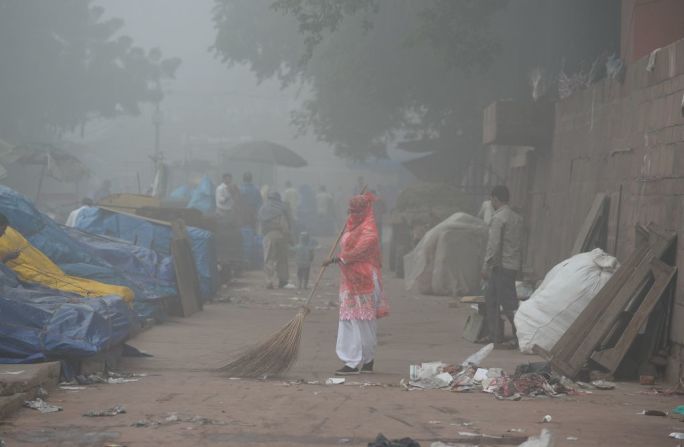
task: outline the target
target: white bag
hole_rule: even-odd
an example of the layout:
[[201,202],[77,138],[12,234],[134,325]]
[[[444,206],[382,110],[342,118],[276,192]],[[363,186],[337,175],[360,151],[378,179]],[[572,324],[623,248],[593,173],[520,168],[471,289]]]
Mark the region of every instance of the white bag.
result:
[[576,255],[558,264],[549,271],[542,283],[527,301],[521,303],[515,315],[515,322],[520,352],[531,353],[533,346],[537,345],[549,352],[565,332],[606,283],[618,267],[617,259],[607,254],[600,249],[594,249],[593,251]]
[[427,232],[414,249],[404,257],[405,282],[407,290],[416,290],[423,294],[456,296],[476,291],[480,289],[480,275],[489,231],[483,220],[461,212],[454,214]]

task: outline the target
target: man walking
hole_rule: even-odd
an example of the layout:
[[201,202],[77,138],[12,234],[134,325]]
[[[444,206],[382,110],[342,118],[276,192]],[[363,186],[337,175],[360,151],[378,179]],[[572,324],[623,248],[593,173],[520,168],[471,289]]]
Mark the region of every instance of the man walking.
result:
[[522,218],[509,207],[510,192],[506,186],[500,185],[493,188],[491,195],[491,204],[495,211],[491,219],[489,234],[482,275],[484,279],[488,281],[485,296],[485,301],[488,336],[482,342],[502,343],[503,331],[501,327],[501,307],[504,314],[511,324],[515,336],[514,315],[517,305],[517,298],[515,284],[517,274],[521,267]]

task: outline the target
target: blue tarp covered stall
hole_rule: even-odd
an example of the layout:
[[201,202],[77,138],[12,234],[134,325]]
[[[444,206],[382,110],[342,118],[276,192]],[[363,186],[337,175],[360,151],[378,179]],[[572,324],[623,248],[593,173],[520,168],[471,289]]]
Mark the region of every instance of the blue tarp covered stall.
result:
[[177,295],[177,290],[175,284],[175,272],[171,256],[163,256],[149,248],[139,246],[126,241],[105,236],[88,233],[74,228],[64,228],[71,237],[80,241],[87,245],[94,254],[102,258],[128,276],[135,279],[145,290],[147,294],[159,297],[165,297]]
[[73,238],[58,224],[38,211],[28,199],[10,188],[0,186],[0,212],[9,218],[10,225],[23,235],[28,241],[60,267],[67,274],[95,280],[110,284],[126,286],[133,290],[135,294],[134,308],[141,316],[161,318],[161,306],[160,297],[144,282],[138,280],[118,269],[93,252],[89,246]]
[[12,271],[0,263],[0,285],[2,289],[0,296],[0,363],[30,363],[51,360],[73,361],[94,355],[126,340],[132,330],[137,324],[137,320],[131,309],[120,297],[112,296],[97,298],[84,298],[74,295],[41,287],[21,284]]
[[[172,233],[170,225],[130,214],[116,212],[112,210],[97,208],[84,209],[80,214],[76,222],[76,227],[84,232],[106,236],[127,241],[138,246],[148,248],[163,256],[171,256],[171,247]],[[216,293],[217,277],[217,261],[213,234],[209,231],[193,227],[187,227],[197,270],[199,275],[201,292],[204,299],[210,299]]]

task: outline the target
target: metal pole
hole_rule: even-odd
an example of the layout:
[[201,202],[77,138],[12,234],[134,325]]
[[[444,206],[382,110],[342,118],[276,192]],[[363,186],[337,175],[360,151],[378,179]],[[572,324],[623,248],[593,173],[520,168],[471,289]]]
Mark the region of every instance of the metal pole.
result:
[[157,101],[156,106],[154,123],[155,131],[155,151],[154,155],[156,161],[158,157],[160,150],[160,134],[161,118],[160,105]]

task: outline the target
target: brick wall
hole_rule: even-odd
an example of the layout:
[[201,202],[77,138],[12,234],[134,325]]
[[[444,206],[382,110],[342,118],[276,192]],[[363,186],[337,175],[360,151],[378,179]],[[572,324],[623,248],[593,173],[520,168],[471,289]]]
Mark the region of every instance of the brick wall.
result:
[[[528,182],[528,193],[525,199],[513,198],[514,202],[523,203],[530,233],[528,266],[540,277],[551,267],[568,256],[575,238],[596,194],[604,191],[611,196],[611,213],[609,221],[608,249],[623,260],[634,246],[634,228],[637,223],[646,224],[653,222],[665,229],[677,231],[684,237],[684,122],[680,110],[684,89],[684,39],[661,49],[653,72],[646,71],[647,57],[630,64],[624,83],[604,80],[557,103],[555,109],[555,128],[551,148],[537,148],[527,155],[533,170],[509,169],[507,182],[519,185],[515,172],[533,172],[535,176],[523,180]],[[674,351],[672,372],[677,375],[678,357],[684,353],[684,276],[679,274],[671,337],[678,345]],[[679,265],[684,267],[684,243],[680,243],[677,255]]]

